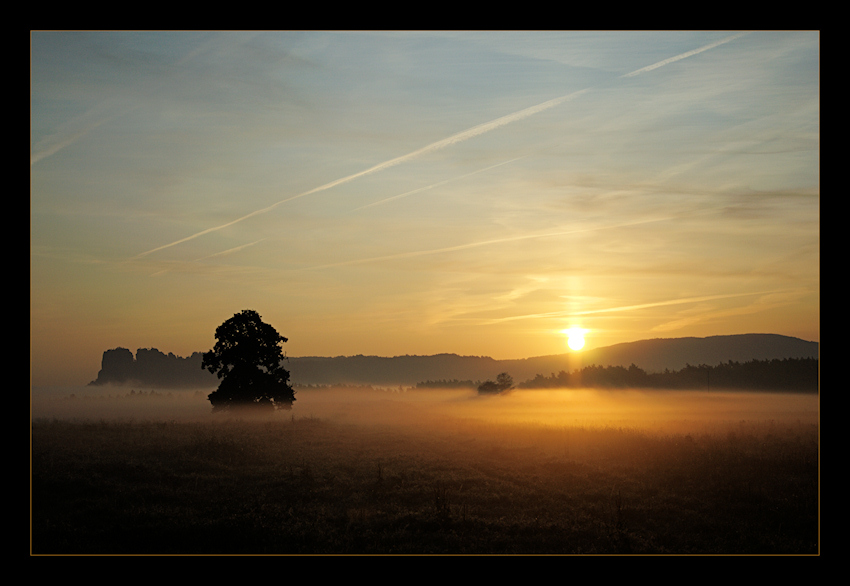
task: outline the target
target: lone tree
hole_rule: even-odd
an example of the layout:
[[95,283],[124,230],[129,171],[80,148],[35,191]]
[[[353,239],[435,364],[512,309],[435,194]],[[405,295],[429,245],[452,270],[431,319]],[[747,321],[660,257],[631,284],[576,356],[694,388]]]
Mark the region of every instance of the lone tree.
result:
[[257,408],[261,410],[290,409],[295,400],[294,391],[289,382],[290,373],[280,365],[285,356],[279,344],[287,342],[272,326],[263,322],[259,314],[252,310],[244,310],[226,321],[216,329],[215,336],[217,340],[214,349],[203,354],[202,367],[217,375],[221,382],[217,390],[213,391],[208,397],[213,407],[213,412],[227,411],[245,407]]
[[513,387],[513,379],[508,373],[500,373],[497,377],[496,383],[488,379],[478,387],[479,394],[496,394],[501,393]]

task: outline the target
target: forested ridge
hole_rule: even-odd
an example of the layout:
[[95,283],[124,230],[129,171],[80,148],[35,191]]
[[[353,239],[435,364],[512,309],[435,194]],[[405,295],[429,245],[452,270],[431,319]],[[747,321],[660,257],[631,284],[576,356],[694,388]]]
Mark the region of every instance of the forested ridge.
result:
[[650,373],[633,364],[628,367],[591,365],[569,373],[563,370],[547,377],[539,374],[534,378],[519,384],[519,388],[529,389],[540,388],[591,387],[698,389],[729,389],[818,392],[819,386],[819,367],[817,358],[785,358],[787,359],[755,360],[744,362],[729,361],[712,366],[703,364],[697,365],[688,365],[677,371],[666,369],[662,372]]

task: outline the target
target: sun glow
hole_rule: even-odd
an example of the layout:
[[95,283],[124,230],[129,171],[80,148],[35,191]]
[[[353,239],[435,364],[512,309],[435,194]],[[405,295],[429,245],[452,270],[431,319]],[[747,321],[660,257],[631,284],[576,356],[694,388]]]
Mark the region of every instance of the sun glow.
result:
[[584,337],[588,330],[574,326],[568,329],[562,330],[562,333],[568,336],[568,346],[575,351],[581,350],[585,344],[585,337]]

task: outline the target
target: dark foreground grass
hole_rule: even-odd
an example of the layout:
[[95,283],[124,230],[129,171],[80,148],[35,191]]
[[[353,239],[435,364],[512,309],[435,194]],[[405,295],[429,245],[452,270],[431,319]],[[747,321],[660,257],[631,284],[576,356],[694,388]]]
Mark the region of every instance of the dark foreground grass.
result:
[[298,418],[266,422],[233,420],[207,423],[164,423],[35,421],[32,426],[31,545],[33,554],[91,553],[96,554],[414,554],[590,554],[595,553],[816,554],[819,550],[817,427],[806,425],[742,424],[722,432],[688,435],[610,428],[551,427],[454,421],[439,429],[358,426]]

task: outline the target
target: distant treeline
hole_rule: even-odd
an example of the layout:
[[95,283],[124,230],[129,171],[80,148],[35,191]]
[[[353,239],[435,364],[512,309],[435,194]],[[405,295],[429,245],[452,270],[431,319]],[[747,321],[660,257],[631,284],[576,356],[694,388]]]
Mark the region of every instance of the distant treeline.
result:
[[477,388],[481,383],[481,381],[463,380],[454,379],[450,380],[443,379],[439,380],[428,380],[417,383],[415,388]]
[[298,384],[292,384],[297,391],[327,390],[342,391],[370,391],[393,392],[404,392],[409,389],[401,385],[381,386],[362,384]]
[[530,389],[576,387],[697,389],[725,389],[818,392],[819,386],[818,359],[812,358],[788,359],[752,360],[744,363],[731,361],[712,366],[703,364],[696,366],[688,364],[680,370],[648,373],[632,363],[628,368],[620,366],[609,366],[605,367],[594,365],[569,373],[563,370],[548,377],[539,374],[534,378],[519,384],[519,388]]

